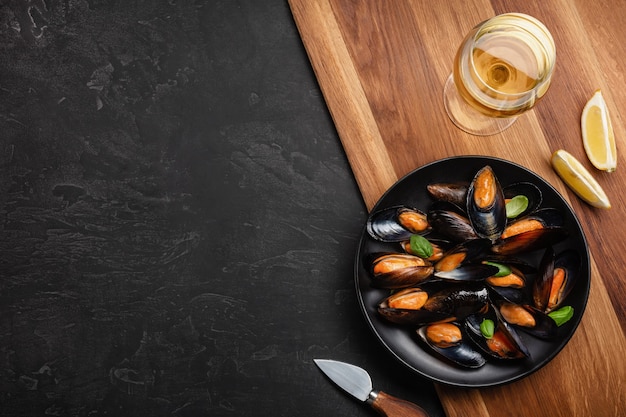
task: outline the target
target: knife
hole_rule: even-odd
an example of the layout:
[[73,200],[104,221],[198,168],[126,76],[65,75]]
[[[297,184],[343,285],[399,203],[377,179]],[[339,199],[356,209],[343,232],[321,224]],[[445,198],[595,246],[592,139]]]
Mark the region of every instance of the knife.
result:
[[321,359],[314,359],[314,361],[324,374],[341,388],[359,400],[368,404],[380,414],[387,417],[428,417],[428,414],[420,407],[410,402],[398,398],[380,391],[373,390],[372,382],[368,372],[357,366],[335,360]]

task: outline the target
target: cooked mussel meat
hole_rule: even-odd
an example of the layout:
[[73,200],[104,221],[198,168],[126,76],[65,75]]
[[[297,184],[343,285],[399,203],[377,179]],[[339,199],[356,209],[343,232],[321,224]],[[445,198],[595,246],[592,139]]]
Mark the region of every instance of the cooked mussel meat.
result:
[[431,311],[425,306],[430,297],[428,291],[420,288],[415,287],[400,290],[392,294],[380,302],[378,306],[378,311],[380,315],[389,321],[397,324],[408,325],[420,325],[428,323],[451,320],[449,311]]
[[497,267],[480,263],[476,261],[490,246],[490,242],[486,239],[473,239],[457,245],[444,254],[443,257],[434,264],[434,273],[435,277],[446,280],[459,281],[478,281],[483,280],[493,275],[498,271]]
[[482,286],[457,285],[444,287],[433,285],[432,288],[418,287],[403,289],[392,294],[380,302],[378,306],[378,312],[386,319],[397,324],[414,325],[421,325],[436,322],[460,320],[484,308],[488,301],[488,293],[486,288]]
[[549,312],[562,305],[564,299],[571,291],[574,285],[581,266],[581,261],[580,254],[573,250],[566,250],[557,255],[552,247],[548,247],[545,252],[541,260],[540,266],[540,270],[533,286],[533,296],[534,306],[538,309],[545,312]]
[[474,230],[478,236],[494,241],[498,239],[504,230],[507,221],[504,194],[499,182],[493,170],[490,166],[485,166],[476,173],[468,189],[466,199],[466,206],[469,220]]
[[505,301],[497,303],[497,307],[503,319],[510,324],[517,327],[530,334],[543,339],[549,339],[554,338],[557,334],[558,327],[555,321],[545,313],[528,305],[517,304]]
[[430,262],[422,258],[410,254],[396,253],[380,253],[371,255],[366,258],[369,263],[370,271],[373,285],[380,288],[396,289],[410,287],[424,282],[432,276],[434,269]]
[[[432,248],[432,255],[426,258],[425,259],[431,262],[435,262],[439,260],[444,256],[445,252],[449,250],[453,246],[452,243],[446,240],[438,239],[427,239],[430,244]],[[413,251],[410,240],[400,242],[401,249],[405,252],[413,255],[420,256],[420,254]]]
[[498,264],[492,261],[482,261],[484,262],[488,262],[489,265],[499,265],[500,268],[498,274],[488,277],[485,281],[491,291],[495,292],[500,297],[511,302],[518,303],[524,301],[527,297],[526,275],[522,270],[515,266],[506,263]]
[[430,227],[425,213],[417,209],[404,206],[395,206],[374,212],[368,219],[366,225],[366,230],[371,237],[377,240],[385,242],[400,242],[410,238],[411,234],[423,234],[428,233]]
[[[512,326],[501,317],[499,312],[491,306],[486,313],[475,314],[467,318],[465,322],[467,333],[470,338],[484,353],[493,358],[498,359],[518,359],[530,357],[530,353],[519,335]],[[494,324],[494,330],[492,335],[486,336],[481,329],[481,324],[484,320],[491,320]]]
[[460,326],[455,323],[437,323],[421,327],[416,331],[423,342],[435,352],[456,364],[470,368],[478,368],[484,365],[486,362],[485,358],[477,351],[473,347],[466,339]]
[[518,219],[508,224],[501,236],[492,247],[492,252],[502,255],[512,255],[544,248],[557,243],[565,239],[568,235],[567,229],[563,227],[563,217],[561,212],[555,209],[549,208],[538,210],[528,215]]
[[527,275],[536,273],[536,268],[524,260],[510,257],[491,255],[484,258],[481,262],[498,267],[498,273],[487,278],[485,282],[488,286],[491,292],[496,294],[500,298],[516,303],[526,302],[529,297],[530,292],[527,285],[528,280]]
[[518,269],[514,267],[509,267],[508,273],[504,274],[499,274],[493,275],[487,278],[486,282],[493,287],[504,288],[504,287],[511,288],[524,288],[526,283],[526,279],[524,274]]

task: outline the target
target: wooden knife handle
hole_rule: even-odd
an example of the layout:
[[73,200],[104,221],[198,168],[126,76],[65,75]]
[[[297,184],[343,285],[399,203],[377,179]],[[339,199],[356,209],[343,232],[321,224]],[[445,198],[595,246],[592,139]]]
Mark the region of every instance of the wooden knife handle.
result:
[[380,414],[387,417],[429,417],[427,413],[420,407],[415,404],[398,398],[381,391],[377,393],[376,397],[370,405]]

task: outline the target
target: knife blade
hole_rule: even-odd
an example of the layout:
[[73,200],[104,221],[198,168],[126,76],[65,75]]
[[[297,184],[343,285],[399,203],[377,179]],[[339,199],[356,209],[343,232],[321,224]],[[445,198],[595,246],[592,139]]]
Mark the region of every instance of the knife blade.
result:
[[429,417],[425,410],[413,403],[398,398],[381,391],[374,390],[370,376],[365,370],[357,366],[343,362],[327,359],[314,359],[315,363],[324,374],[338,386],[351,395],[361,401],[369,405],[373,408],[380,414],[387,417]]

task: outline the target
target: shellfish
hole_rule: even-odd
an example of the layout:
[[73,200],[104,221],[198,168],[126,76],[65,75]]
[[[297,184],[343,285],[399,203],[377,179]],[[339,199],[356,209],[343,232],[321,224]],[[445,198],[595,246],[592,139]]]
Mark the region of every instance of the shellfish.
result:
[[372,278],[372,284],[377,287],[391,289],[404,288],[416,285],[426,281],[432,276],[434,269],[430,262],[419,257],[410,254],[396,253],[379,253],[367,257]]
[[540,265],[540,270],[533,287],[533,301],[536,308],[544,312],[549,312],[561,306],[564,299],[569,294],[573,287],[581,265],[581,259],[578,252],[571,250],[567,250],[557,255],[552,247],[548,247],[543,256]]
[[441,287],[434,285],[431,289],[422,287],[408,288],[397,292],[389,296],[380,302],[378,306],[378,312],[387,320],[398,324],[411,325],[421,325],[435,322],[460,320],[483,309],[488,301],[488,290],[483,286],[460,285]]
[[466,203],[468,217],[473,228],[477,235],[482,238],[487,238],[493,242],[498,239],[504,230],[507,222],[504,194],[497,178],[491,167],[487,165],[478,171],[471,182],[467,192]]
[[478,368],[482,366],[486,363],[486,359],[470,345],[464,336],[461,327],[455,323],[437,323],[421,327],[417,331],[417,333],[425,344],[436,353],[458,365],[470,368]]
[[557,335],[558,327],[555,321],[545,313],[527,305],[516,304],[508,302],[501,302],[496,305],[500,314],[505,321],[530,334],[543,339],[552,339]]
[[426,234],[430,229],[426,214],[417,209],[404,206],[395,206],[372,213],[368,219],[366,225],[366,230],[371,237],[382,242],[400,242],[409,239],[412,234]]
[[492,247],[492,252],[502,255],[512,255],[544,248],[557,243],[567,237],[568,233],[567,229],[563,227],[563,218],[562,213],[555,209],[548,208],[536,210],[536,211],[528,215],[518,219],[508,224],[498,240]]
[[463,210],[453,204],[445,202],[437,202],[432,205],[428,211],[427,218],[432,230],[457,243],[472,239],[479,239],[478,235],[474,230],[466,214]]
[[[530,357],[530,353],[521,338],[510,324],[501,318],[500,313],[491,306],[485,314],[476,314],[468,317],[465,322],[467,332],[471,340],[488,356],[497,359],[509,360],[514,359],[520,359]],[[495,326],[493,335],[486,337],[481,330],[481,322],[486,319],[491,320]]]

